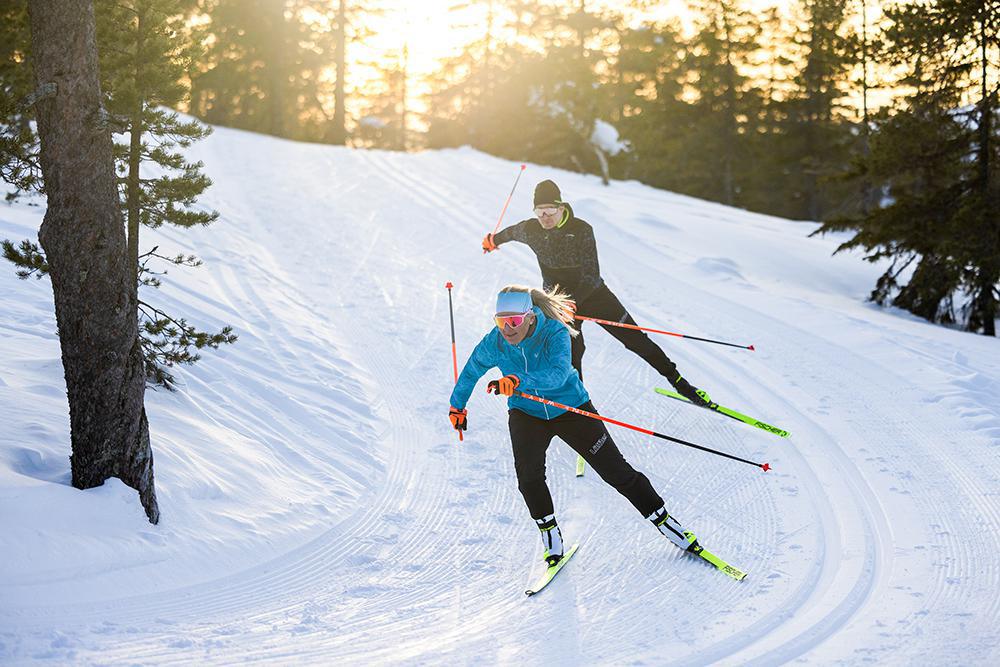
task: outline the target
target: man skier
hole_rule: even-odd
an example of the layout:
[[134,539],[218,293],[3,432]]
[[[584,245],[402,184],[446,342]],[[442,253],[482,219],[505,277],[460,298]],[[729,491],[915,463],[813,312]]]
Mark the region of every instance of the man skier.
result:
[[[484,252],[492,252],[505,242],[515,241],[527,244],[536,253],[545,291],[561,287],[576,302],[576,312],[589,317],[635,325],[635,321],[618,299],[605,284],[600,274],[596,243],[592,227],[586,222],[576,217],[570,205],[562,200],[558,186],[550,179],[537,184],[534,193],[534,212],[538,218],[529,218],[484,238],[482,244]],[[710,403],[709,398],[681,376],[672,360],[642,331],[600,324],[603,328],[662,375],[677,391],[695,405],[706,408]],[[582,331],[582,322],[574,318],[570,324],[578,334],[571,341],[572,364],[582,379],[582,359],[585,349]]]
[[530,515],[540,530],[547,563],[551,568],[560,562],[564,554],[564,545],[545,476],[545,452],[553,437],[559,437],[585,459],[606,483],[612,486],[677,547],[699,556],[702,550],[694,535],[682,527],[665,509],[664,502],[645,475],[633,468],[623,457],[602,421],[517,396],[520,391],[592,412],[596,411],[578,373],[571,365],[571,337],[579,333],[572,328],[571,302],[565,293],[508,285],[497,295],[495,325],[473,350],[460,375],[451,395],[449,417],[455,430],[467,431],[467,402],[478,380],[493,367],[498,367],[503,377],[488,383],[486,391],[508,396],[509,428],[518,486]]

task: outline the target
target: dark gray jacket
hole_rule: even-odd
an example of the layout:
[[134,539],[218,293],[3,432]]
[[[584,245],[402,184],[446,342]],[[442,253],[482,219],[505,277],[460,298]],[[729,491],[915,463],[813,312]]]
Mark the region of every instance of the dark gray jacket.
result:
[[600,273],[596,244],[592,227],[586,222],[575,217],[571,207],[565,204],[569,214],[567,222],[561,227],[545,230],[535,218],[524,220],[495,234],[494,241],[497,246],[510,241],[525,243],[534,251],[541,271],[544,287],[549,290],[557,284],[580,304],[604,283]]

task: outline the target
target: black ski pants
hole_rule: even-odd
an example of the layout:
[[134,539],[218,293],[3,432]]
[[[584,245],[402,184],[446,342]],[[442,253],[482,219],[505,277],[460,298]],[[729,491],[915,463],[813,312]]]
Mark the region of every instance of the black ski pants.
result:
[[[633,468],[624,458],[616,446],[603,422],[568,411],[550,420],[535,417],[513,408],[509,413],[509,425],[518,485],[532,518],[537,520],[554,513],[553,502],[546,483],[545,468],[546,451],[553,437],[558,436],[583,457],[597,474],[622,495],[646,518],[664,505],[664,501],[653,488],[647,477]],[[597,412],[589,401],[578,408],[591,412]]]
[[[642,331],[606,325],[601,326],[628,349],[643,359],[660,374],[672,382],[677,376],[676,366],[663,351]],[[604,283],[585,299],[577,304],[577,314],[584,316],[635,325],[635,321],[618,299]],[[582,359],[585,349],[584,339],[581,328],[583,321],[577,319],[573,325],[580,333],[571,339],[572,364],[583,380]]]

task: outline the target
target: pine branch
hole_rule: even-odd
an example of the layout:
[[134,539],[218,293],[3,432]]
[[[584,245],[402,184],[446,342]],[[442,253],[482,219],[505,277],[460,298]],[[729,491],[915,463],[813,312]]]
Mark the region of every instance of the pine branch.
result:
[[5,240],[1,242],[4,258],[22,268],[15,273],[21,280],[26,279],[33,275],[39,280],[50,271],[44,255],[36,243],[23,239],[17,248],[10,240]]

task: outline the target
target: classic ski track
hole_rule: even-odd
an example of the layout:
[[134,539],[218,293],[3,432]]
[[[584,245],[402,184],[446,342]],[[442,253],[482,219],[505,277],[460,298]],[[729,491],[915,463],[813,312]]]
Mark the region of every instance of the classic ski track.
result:
[[[614,426],[611,431],[626,457],[647,474],[680,517],[718,555],[751,573],[746,582],[734,582],[681,554],[639,521],[630,507],[614,509],[614,522],[594,509],[610,497],[592,477],[574,481],[568,455],[550,449],[550,475],[556,507],[568,507],[569,526],[587,528],[571,536],[588,554],[543,597],[523,606],[524,555],[537,547],[514,507],[519,504],[502,417],[481,411],[463,446],[453,440],[436,411],[428,415],[419,406],[441,403],[393,380],[405,370],[407,377],[428,377],[437,392],[449,335],[436,321],[447,308],[447,293],[434,284],[433,318],[393,339],[392,353],[365,345],[366,324],[353,316],[336,318],[347,344],[341,352],[373,379],[384,431],[377,434],[381,452],[391,453],[380,480],[358,499],[356,511],[292,553],[210,583],[157,594],[60,608],[61,617],[87,638],[77,658],[163,663],[271,661],[324,663],[332,660],[419,661],[442,657],[444,648],[461,663],[473,658],[461,650],[517,617],[513,632],[484,660],[507,661],[545,657],[545,644],[529,630],[552,612],[589,629],[578,654],[549,656],[549,660],[620,662],[629,656],[600,648],[594,637],[629,637],[649,647],[658,633],[648,625],[648,608],[666,611],[676,663],[774,664],[804,657],[848,627],[886,583],[893,567],[893,536],[878,493],[820,416],[816,417],[776,397],[816,398],[810,381],[792,389],[778,368],[799,368],[804,379],[818,355],[837,354],[857,386],[823,393],[843,398],[851,390],[874,397],[890,388],[891,368],[868,369],[853,352],[784,322],[783,360],[772,369],[744,370],[738,356],[717,356],[691,342],[663,347],[694,378],[739,378],[738,386],[757,384],[766,391],[745,409],[778,415],[793,435],[789,443],[657,397],[636,400],[636,385],[651,394],[657,375],[611,339],[611,348],[589,349],[585,369],[610,368],[640,376],[634,384],[603,376],[587,383],[600,412],[743,455],[775,460],[775,471],[765,476],[738,463],[706,461],[706,455],[666,443],[652,443]],[[901,411],[887,411],[848,426],[854,432],[929,444],[915,453],[900,444],[872,455],[875,459],[903,453],[932,457],[957,490],[943,511],[939,498],[915,493],[924,480],[901,477],[897,483],[928,517],[951,514],[981,516],[997,549],[1000,508],[982,478],[960,464]],[[775,317],[684,284],[684,301],[671,305],[701,322],[724,322],[728,329],[779,331]],[[405,186],[413,201],[431,210],[465,201],[464,195],[416,180],[389,154],[359,152],[357,179],[380,177]],[[841,566],[838,533],[844,526],[839,503],[847,498],[860,517],[863,536],[860,572],[831,610],[824,593]],[[400,319],[407,314],[391,299],[400,284],[380,280],[382,266],[367,270],[379,240],[358,229],[351,247],[366,248],[350,271],[351,281],[387,299],[370,313]],[[776,539],[782,503],[806,501],[813,507],[819,559],[803,568],[781,546],[810,532],[807,525]],[[948,556],[927,594],[931,602],[947,598],[950,580],[975,572],[976,551],[944,522],[937,546]],[[738,614],[771,586],[767,575],[791,566],[802,578],[784,597],[764,597],[771,609],[741,627]],[[685,654],[676,637],[712,628],[719,608],[728,609],[729,635]],[[499,280],[513,272],[538,274],[528,253],[511,253],[479,270],[478,278]],[[273,324],[266,302],[235,277],[221,271],[219,284]],[[447,480],[435,487],[477,498],[475,512],[440,493],[419,492],[428,476]],[[649,581],[648,589],[625,605],[618,582],[622,577]],[[829,475],[816,455],[827,455],[845,481],[831,496],[821,479]],[[466,220],[449,220],[450,234],[477,244],[480,230]],[[270,275],[290,302],[306,308],[294,280]],[[106,641],[101,634],[111,623],[136,628],[134,636]],[[272,358],[287,373],[297,371],[264,334]],[[785,478],[805,495],[791,500],[774,491]],[[490,531],[485,541],[462,543],[453,524],[473,535]],[[393,271],[422,269],[420,263],[395,257]],[[751,525],[728,514],[758,505]],[[638,319],[646,302],[622,297]],[[409,571],[391,560],[400,554],[420,567]],[[618,544],[613,538],[626,516],[632,522]],[[609,335],[588,324],[588,342]],[[320,178],[305,172],[299,175],[300,188]],[[1000,602],[994,595],[987,612],[996,618]],[[983,589],[1000,587],[994,570]],[[926,621],[911,614],[905,629]],[[476,341],[462,340],[462,358]],[[425,642],[431,631],[438,639],[436,649]],[[500,524],[491,516],[513,516],[515,520]],[[496,558],[479,552],[483,547],[500,551]],[[811,613],[805,628],[793,621]],[[601,241],[609,256],[618,246]],[[625,560],[622,549],[643,555]]]
[[[676,586],[678,582],[676,580],[678,575],[676,566],[673,570],[673,577],[660,577],[661,585],[652,587],[649,595],[653,597],[666,592],[673,586],[670,585]],[[621,624],[624,627],[632,626],[634,622],[632,619],[628,618],[628,615],[622,615]],[[682,475],[682,472],[675,470],[668,481],[668,485],[672,487],[674,486],[673,482],[675,482],[678,475]],[[706,484],[702,481],[702,488],[710,487],[715,485],[715,481],[721,476],[717,474],[713,476],[710,484]],[[658,413],[665,412],[668,410],[664,407],[661,407]],[[760,540],[751,540],[751,543],[760,543]],[[677,560],[679,554],[674,556],[674,560]],[[696,628],[697,620],[692,623]],[[667,588],[667,590],[661,590],[661,587]],[[708,611],[703,616],[709,616]],[[717,600],[720,602],[724,602],[726,600]],[[732,591],[732,585],[728,586]],[[611,630],[615,630],[612,626]],[[641,605],[641,600],[638,601]]]
[[[833,611],[800,634],[769,653],[764,663],[782,662],[800,655],[845,625],[861,606],[876,583],[874,563],[876,556],[872,538],[873,525],[887,526],[872,490],[857,483],[848,486],[856,507],[861,511],[865,526],[866,546],[863,572],[848,595]],[[824,554],[820,563],[809,572],[790,600],[785,600],[778,610],[764,616],[751,626],[713,646],[705,647],[682,661],[709,662],[731,657],[781,628],[785,620],[800,614],[808,608],[823,575],[839,557],[825,544],[839,520],[827,509],[821,510],[817,519],[825,526],[818,536],[824,539],[819,546]],[[706,294],[696,287],[673,278],[685,285],[686,313],[695,312],[701,315],[691,321],[710,321],[719,318],[720,311],[728,319],[748,324],[756,320],[766,325],[758,328],[762,331],[776,330],[779,323],[773,318],[713,294]],[[800,426],[793,429],[793,446],[800,442],[815,442],[817,438],[824,438],[828,446],[823,450],[838,456],[838,463],[850,472],[854,470],[853,464],[819,426],[815,425],[815,433],[806,434]],[[699,359],[699,366],[711,368],[720,376],[736,373],[745,374],[734,361],[727,358],[727,363],[717,361],[708,349],[695,347],[693,341],[690,355]],[[782,450],[788,443],[770,442],[767,449],[778,456],[784,454],[793,458],[801,474],[811,472],[812,466],[797,449]],[[785,323],[785,328],[800,334],[793,338],[796,342],[809,341],[811,335]],[[815,475],[809,474],[812,479],[811,490],[818,495],[827,495]],[[884,527],[878,536],[884,551],[892,548]],[[762,563],[765,571],[760,571],[750,564],[744,564],[745,568],[758,577],[764,575],[770,564]],[[813,504],[821,508],[829,508],[834,504],[832,498]],[[773,395],[781,395],[783,386],[771,386]],[[860,474],[849,475],[852,480],[861,480]],[[707,415],[702,418],[703,423],[714,415]],[[630,262],[638,261],[634,255],[630,255]],[[817,349],[815,354],[823,354],[825,350]],[[807,419],[805,415],[797,411],[800,418]],[[793,406],[783,403],[786,410]],[[728,603],[735,608],[735,600]]]
[[[394,413],[393,430],[400,434],[396,442],[411,439],[414,431],[411,423],[406,422],[400,423],[398,412]],[[391,369],[381,362],[385,357],[380,354],[372,354],[366,360],[376,371],[375,376],[392,377]],[[279,584],[283,592],[282,598],[288,598],[291,591],[295,590],[294,581],[287,579],[282,580],[252,583],[249,589],[258,589],[263,584]],[[358,517],[361,521],[356,522],[353,530],[348,528],[340,539],[345,544],[351,544],[352,539],[358,531],[358,526],[363,523],[364,518],[371,515],[371,509],[360,513]],[[128,655],[146,659],[163,658],[168,656],[158,654],[155,650],[148,653],[137,652],[132,644],[128,649]],[[422,508],[419,517],[442,517],[446,514],[441,511],[439,506]],[[403,480],[390,478],[383,489],[398,489]],[[189,610],[198,609],[200,615],[209,610],[204,606],[193,605],[189,598],[185,606]],[[400,599],[384,600],[395,608],[399,605],[414,602],[414,600]],[[269,600],[262,600],[259,595],[254,595],[253,604],[258,607],[266,607]],[[313,568],[314,562],[306,560],[300,570],[308,574]],[[394,472],[407,468],[413,459],[408,459],[394,467]],[[419,532],[427,531],[434,532],[435,526],[431,525],[423,527],[417,525],[412,527]],[[217,606],[210,611],[217,614],[221,611],[231,611],[241,606],[238,602],[235,606],[220,610]],[[378,503],[384,510],[388,504],[385,500],[387,493],[383,493],[380,497]],[[427,543],[426,550],[433,552],[440,552],[439,548],[434,543]],[[280,564],[287,571],[290,559],[284,559]],[[433,569],[429,569],[424,574],[438,575]],[[359,618],[358,625],[365,626],[365,620]],[[400,395],[394,398],[405,401],[407,397]],[[420,551],[410,554],[415,557],[420,556]],[[170,655],[176,655],[176,650],[171,650]],[[423,598],[422,594],[415,602],[419,602]],[[313,543],[322,542],[322,537]],[[292,600],[301,597],[292,595]],[[397,447],[394,451],[400,451],[401,447]],[[450,582],[450,578],[441,577]],[[354,333],[363,334],[362,330]],[[303,550],[307,552],[311,550],[307,548]],[[421,630],[417,635],[423,635]],[[350,643],[347,639],[343,641]]]
[[[876,587],[884,584],[891,569],[891,559],[894,549],[886,516],[879,506],[878,495],[866,482],[856,467],[832,439],[828,439],[829,446],[823,450],[838,455],[839,463],[853,471],[851,478],[855,499],[860,500],[868,515],[866,521],[870,530],[874,517],[880,549],[875,553],[866,555],[865,572],[871,573],[869,564],[874,559],[878,566],[879,575],[870,574],[859,579],[850,594],[827,618],[816,624],[808,631],[765,654],[761,660],[764,664],[788,660],[808,652],[845,625],[860,612]],[[854,372],[866,367],[862,360],[856,359],[854,353],[822,339],[814,341],[814,336],[805,332],[798,332],[803,334],[792,339],[800,344],[807,340],[814,353],[800,358],[806,366],[810,357],[829,353],[823,347],[837,348],[838,359],[851,359],[855,362],[847,366]],[[745,323],[763,319],[772,328],[762,327],[762,331],[776,331],[772,317],[713,296],[713,306],[724,304],[723,312]],[[888,391],[889,385],[884,384],[885,376],[892,376],[891,369],[881,368],[876,372],[869,372],[854,385],[871,388],[882,387],[881,392]],[[968,490],[966,497],[977,500],[985,498],[982,486],[960,479],[959,487]],[[700,652],[697,659],[718,659],[741,648],[734,644],[719,651]],[[899,424],[906,424],[905,417],[900,411],[892,410],[892,420],[881,415],[877,421],[889,424],[891,432]],[[938,453],[933,437],[910,428],[915,441],[928,442],[930,454]],[[985,511],[995,527],[998,510],[996,501],[982,500],[976,504],[986,505]],[[942,458],[958,477],[965,478],[968,474],[946,454]],[[929,517],[942,514],[941,507],[922,500]],[[705,310],[705,304],[712,302],[703,298],[691,300],[689,306],[696,310]],[[969,572],[970,564],[960,557],[954,569],[958,572]],[[967,549],[966,545],[954,541],[948,546],[964,556]],[[796,434],[797,428],[793,430],[793,444],[806,441],[801,433]],[[776,629],[781,626],[772,618],[765,618],[759,623],[766,623]],[[994,596],[991,608],[994,618],[998,604]],[[771,385],[779,396],[784,388],[780,385]],[[875,400],[880,392],[870,388],[869,393]],[[687,294],[697,293],[697,289],[689,285]],[[932,594],[940,593],[941,585],[937,583]],[[825,434],[825,430],[816,423],[818,434]],[[961,510],[961,503],[954,503],[957,510]],[[800,417],[816,422],[799,412]],[[759,637],[764,638],[768,633],[763,631]],[[790,365],[791,359],[786,359],[786,367]],[[630,261],[636,261],[634,256],[630,256]],[[749,647],[749,643],[744,643],[743,648]]]

